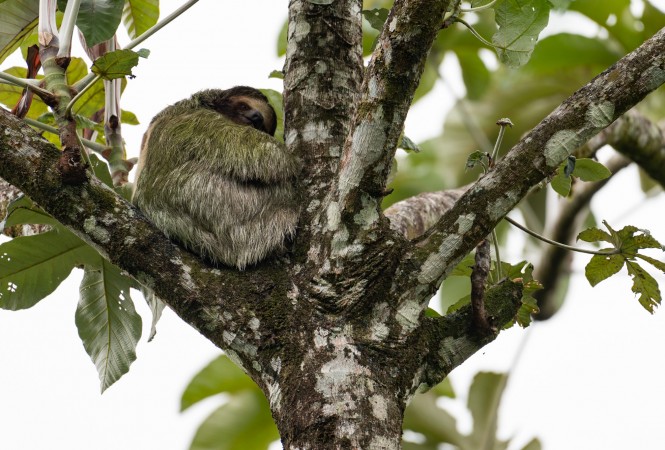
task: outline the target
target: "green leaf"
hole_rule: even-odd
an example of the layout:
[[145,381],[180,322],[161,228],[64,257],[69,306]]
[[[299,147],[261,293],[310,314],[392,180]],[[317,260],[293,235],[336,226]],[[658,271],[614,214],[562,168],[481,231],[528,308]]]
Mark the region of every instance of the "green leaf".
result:
[[484,163],[488,158],[489,156],[488,154],[479,150],[472,152],[468,157],[465,165],[465,169],[471,169],[475,167],[479,164],[483,165],[483,167],[486,167]]
[[643,254],[637,254],[636,257],[641,259],[649,263],[655,267],[662,272],[665,273],[665,262],[660,261]]
[[528,61],[535,47],[539,34],[548,24],[550,5],[546,0],[503,0],[495,10],[495,19],[499,30],[492,36],[492,41],[495,46],[500,61],[510,67],[520,67]]
[[63,228],[32,236],[19,237],[0,245],[0,308],[11,310],[17,310],[29,308],[54,291],[69,274],[74,267],[99,258],[98,253],[79,238]]
[[159,16],[159,0],[126,0],[122,13],[122,20],[128,34],[131,39],[135,39],[157,23]]
[[[9,110],[17,104],[21,97],[23,89],[17,86],[3,83],[0,83],[0,103],[5,104]],[[48,111],[48,108],[38,96],[34,96],[31,105],[30,109],[26,117],[33,119]],[[3,72],[19,78],[25,78],[27,73],[26,68],[16,67],[12,67],[3,71]],[[43,78],[40,74],[37,79]]]
[[496,441],[497,420],[498,410],[503,392],[506,385],[507,378],[506,374],[486,372],[480,372],[475,376],[469,391],[468,406],[473,418],[473,430],[470,437],[474,444],[471,448],[494,448],[494,446],[487,443]]
[[577,240],[580,240],[591,243],[595,242],[602,241],[610,243],[614,243],[613,237],[606,232],[595,227],[593,227],[588,229],[584,230],[577,235]]
[[436,318],[441,317],[441,314],[440,314],[435,310],[431,308],[428,307],[425,311],[425,315],[428,317],[432,318]]
[[230,400],[212,413],[199,427],[191,444],[189,450],[228,450],[267,449],[272,442],[279,439],[279,433],[273,421],[267,400],[260,391],[257,389],[245,391],[233,396]]
[[464,47],[455,50],[460,66],[467,93],[467,99],[474,100],[480,99],[484,95],[488,88],[491,80],[491,75],[489,70],[475,49],[466,49]]
[[611,176],[611,172],[602,164],[589,158],[581,158],[576,160],[575,168],[571,175],[578,177],[583,181],[592,182],[603,180]]
[[235,394],[247,390],[258,389],[253,381],[235,364],[225,355],[221,355],[208,364],[208,365],[195,375],[186,388],[182,395],[181,402],[181,411],[185,410],[196,403],[211,396],[225,392]]
[[568,70],[572,67],[582,66],[593,67],[593,72],[598,73],[603,69],[613,64],[621,55],[612,49],[611,45],[605,40],[566,33],[561,33],[544,38],[538,43],[525,69],[533,73],[556,73],[562,70]]
[[113,186],[112,178],[109,169],[108,164],[104,161],[100,160],[95,154],[89,155],[93,171],[96,177],[101,181],[108,186],[112,188]]
[[629,275],[633,278],[633,282],[632,291],[639,295],[638,301],[648,312],[653,313],[655,309],[661,302],[661,294],[659,290],[657,281],[639,265],[636,263],[631,261],[627,261],[626,264]]
[[572,185],[572,181],[571,177],[565,175],[564,166],[560,166],[557,171],[556,175],[554,176],[550,182],[552,189],[558,194],[563,197],[567,197],[570,193]]
[[34,204],[29,198],[24,195],[21,195],[10,203],[7,208],[7,215],[1,224],[0,229],[11,227],[16,225],[31,224],[42,224],[46,225],[59,226],[59,222],[43,210]]
[[166,305],[160,298],[156,296],[154,292],[150,289],[140,285],[140,289],[151,311],[152,315],[152,319],[150,333],[148,338],[148,342],[152,341],[156,334],[156,327],[159,320]]
[[86,265],[83,279],[80,286],[80,296],[75,315],[75,322],[84,347],[97,368],[103,392],[128,371],[131,364],[136,358],[135,348],[141,335],[141,319],[135,310],[130,294],[130,287],[137,287],[130,277],[122,275],[120,269],[104,259],[98,256],[98,266]]
[[134,113],[125,110],[121,110],[121,123],[131,125],[137,125],[140,123],[137,117]]
[[389,11],[385,8],[375,8],[370,10],[363,10],[362,13],[363,17],[368,21],[371,27],[378,31],[381,31],[388,16]]
[[[591,259],[585,268],[585,275],[590,284],[593,286],[617,273],[623,266],[625,259],[621,254],[613,254],[611,255],[593,255]],[[613,249],[603,249],[610,251]]]
[[[79,29],[84,36],[87,46],[91,47],[97,44],[110,39],[113,37],[121,21],[125,0],[82,0],[79,11],[76,24]],[[59,9],[65,11],[61,7],[61,3],[67,3],[58,1]]]
[[440,397],[457,398],[455,393],[450,379],[447,377],[433,388],[432,388],[431,392]]
[[36,29],[38,23],[39,7],[40,0],[11,0],[0,3],[0,63],[3,61],[20,46],[22,41]]
[[280,70],[274,70],[271,72],[270,73],[268,77],[270,78],[283,79],[284,79],[284,73]]
[[110,80],[127,76],[133,77],[132,68],[138,65],[139,56],[146,58],[149,53],[144,48],[138,52],[124,49],[109,52],[98,58],[94,62],[91,68],[92,72],[106,80]]
[[527,445],[522,448],[522,450],[541,450],[542,446],[540,442],[537,438],[533,438]]
[[276,90],[268,89],[260,89],[261,92],[268,98],[269,102],[274,109],[277,117],[277,125],[275,133],[275,137],[283,142],[284,124],[284,115],[282,94]]
[[433,390],[425,393],[416,395],[406,409],[404,419],[404,428],[422,434],[427,438],[428,442],[439,443],[450,443],[462,449],[468,448],[467,443],[467,439],[457,430],[456,419],[448,412],[440,408],[437,404],[439,397]]
[[288,28],[288,20],[285,20],[280,30],[277,41],[277,56],[284,56],[286,53],[287,44]]

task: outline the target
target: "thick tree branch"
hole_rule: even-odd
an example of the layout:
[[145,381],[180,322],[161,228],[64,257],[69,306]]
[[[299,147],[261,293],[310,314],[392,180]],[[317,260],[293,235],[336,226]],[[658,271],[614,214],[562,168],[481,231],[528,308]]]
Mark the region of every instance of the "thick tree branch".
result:
[[443,191],[431,192],[422,193],[416,196],[403,200],[392,205],[384,211],[384,215],[390,220],[390,228],[410,240],[420,236],[435,224],[447,210],[451,208],[466,190],[467,186],[462,188]]
[[260,335],[250,322],[257,316],[263,319],[261,308],[269,308],[277,295],[274,291],[280,280],[286,276],[279,264],[266,265],[245,273],[208,267],[191,254],[175,246],[136,209],[96,179],[77,186],[66,186],[56,168],[61,152],[14,116],[0,107],[0,177],[21,190],[59,221],[96,249],[106,258],[155,291],[179,315],[217,345],[238,355],[241,361],[249,361],[253,358],[246,353],[264,344]]
[[417,246],[409,257],[416,268],[416,275],[404,273],[395,283],[412,283],[412,291],[402,295],[404,302],[411,303],[417,297],[422,308],[451,268],[495,227],[498,222],[524,197],[530,188],[554,172],[561,162],[577,148],[665,82],[665,29],[661,29],[658,33],[572,95],[521,140],[492,170],[473,185],[430,231],[417,241]]
[[[451,0],[397,0],[388,16],[363,80],[361,95],[343,153],[335,203],[341,211],[343,222],[355,228],[369,229],[374,226],[399,137],[403,130],[403,124],[424,67],[429,50],[442,25],[445,12],[450,8]],[[349,233],[349,241],[353,240],[355,232]]]
[[363,66],[362,55],[361,0],[342,0],[324,4],[316,4],[307,0],[293,0],[289,6],[288,41],[284,71],[285,141],[290,150],[301,156],[303,160],[303,185],[306,197],[304,204],[303,223],[305,233],[298,239],[301,243],[310,224],[309,217],[316,212],[330,189],[331,184],[336,175],[344,141],[361,81]]

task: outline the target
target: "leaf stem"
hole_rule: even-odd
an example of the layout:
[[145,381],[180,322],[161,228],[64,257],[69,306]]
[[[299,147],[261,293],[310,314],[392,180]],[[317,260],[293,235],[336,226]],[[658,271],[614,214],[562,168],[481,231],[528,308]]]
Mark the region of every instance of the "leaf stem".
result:
[[59,58],[69,58],[71,55],[71,46],[74,29],[78,15],[81,0],[72,0],[67,2],[60,30],[60,44],[57,56]]
[[71,116],[71,111],[75,102],[79,100],[87,90],[88,90],[102,77],[99,75],[95,75],[90,82],[83,87],[71,100],[66,107],[64,114],[66,118]]
[[495,143],[492,154],[490,163],[492,167],[497,161],[499,151],[505,132],[506,127],[513,125],[509,118],[502,118],[495,123],[500,126],[499,134]]
[[620,253],[620,250],[615,248],[610,251],[598,251],[585,249],[564,244],[547,238],[525,227],[519,223],[507,216],[503,218],[511,224],[516,227],[535,238],[540,240],[544,242],[555,246],[564,249],[572,251],[594,255],[611,255]]
[[484,5],[481,5],[477,7],[472,7],[467,9],[461,8],[460,11],[464,13],[469,12],[475,12],[491,8],[496,2],[498,0],[493,0],[488,3]]
[[468,23],[462,19],[457,17],[453,20],[457,22],[458,22],[465,26],[476,38],[486,46],[494,48],[495,46],[484,38]]
[[496,283],[500,282],[503,278],[503,274],[501,264],[499,245],[498,238],[496,231],[496,228],[494,228],[491,233],[492,241],[495,251],[495,257],[496,261],[495,261]]

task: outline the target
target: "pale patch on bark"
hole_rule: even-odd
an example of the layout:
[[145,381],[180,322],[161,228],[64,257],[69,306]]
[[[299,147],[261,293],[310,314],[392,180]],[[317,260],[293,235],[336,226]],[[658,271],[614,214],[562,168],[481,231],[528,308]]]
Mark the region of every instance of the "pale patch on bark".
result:
[[449,256],[462,244],[462,236],[472,228],[475,217],[475,213],[461,215],[455,222],[458,226],[458,232],[445,237],[442,242],[437,252],[430,255],[425,262],[418,277],[419,284],[427,285],[437,280],[441,275],[441,267],[448,262]]
[[650,90],[654,90],[660,86],[665,83],[665,69],[658,64],[654,64],[642,73],[640,77],[640,81]]
[[452,368],[456,367],[463,362],[472,354],[477,350],[477,345],[466,336],[462,336],[457,338],[451,337],[447,337],[442,340],[439,352],[443,362],[452,369]]
[[491,220],[494,221],[506,215],[507,211],[510,211],[519,201],[518,195],[516,192],[508,191],[502,197],[498,199],[492,204],[488,205],[488,214]]
[[331,138],[329,125],[323,122],[309,122],[303,126],[302,131],[302,138],[304,142],[322,143],[326,142]]
[[370,444],[370,450],[379,450],[398,449],[399,447],[394,441],[394,440],[384,436],[374,436]]
[[364,229],[368,229],[372,227],[379,219],[379,214],[375,207],[372,207],[376,205],[375,200],[368,195],[364,193],[361,196],[361,200],[362,208],[359,213],[354,216],[354,222],[359,225],[361,225]]
[[387,420],[388,416],[388,407],[387,400],[383,396],[375,394],[370,397],[369,401],[372,408],[372,412],[375,417],[380,420]]
[[418,325],[418,320],[421,310],[420,304],[414,300],[408,300],[401,304],[401,305],[397,311],[396,319],[402,328],[401,335],[404,336],[412,332]]
[[369,338],[373,341],[379,342],[384,340],[389,334],[389,328],[385,323],[389,317],[390,311],[388,303],[384,302],[374,307],[371,321]]
[[544,153],[547,166],[551,168],[559,167],[557,166],[578,147],[578,143],[580,140],[577,133],[573,130],[560,130],[553,135],[546,143]]
[[89,235],[96,241],[102,243],[108,243],[110,239],[110,233],[105,229],[97,226],[97,222],[95,217],[90,217],[84,220],[83,227],[84,231]]
[[605,128],[612,122],[614,111],[614,103],[607,101],[600,104],[591,104],[586,114],[586,119],[594,128],[599,129]]

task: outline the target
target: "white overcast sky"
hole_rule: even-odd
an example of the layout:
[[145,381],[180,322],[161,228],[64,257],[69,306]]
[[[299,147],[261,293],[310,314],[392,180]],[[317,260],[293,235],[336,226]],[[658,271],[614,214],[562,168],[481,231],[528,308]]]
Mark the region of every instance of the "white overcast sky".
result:
[[[134,298],[144,321],[144,336],[138,347],[138,358],[127,375],[100,397],[97,373],[79,340],[74,323],[80,273],[75,273],[55,293],[30,310],[18,312],[0,311],[0,450],[98,450],[139,449],[186,450],[198,423],[220,403],[218,399],[209,400],[180,415],[178,411],[180,394],[192,375],[218,354],[219,350],[173,314],[166,310],[154,343],[145,343],[150,316],[138,293]],[[643,310],[630,292],[631,281],[625,276],[603,282],[593,290],[583,278],[583,258],[577,259],[570,298],[556,318],[532,327],[520,362],[510,379],[500,416],[501,434],[523,444],[534,436],[540,437],[546,450],[630,449],[661,450],[665,444],[665,315],[659,310],[653,317]],[[281,69],[283,62],[276,57],[276,38],[287,13],[287,0],[257,0],[245,2],[202,0],[187,13],[142,45],[152,53],[135,71],[136,79],[129,81],[122,106],[138,115],[142,125],[122,128],[130,153],[136,155],[148,119],[167,105],[206,87],[224,88],[239,84],[282,90],[281,81],[266,78],[272,70]],[[636,185],[633,168],[618,176],[593,203],[603,208],[598,217],[620,227],[629,223],[652,231],[656,238],[665,241],[665,228],[662,224],[663,199],[645,200]],[[518,328],[508,331],[451,374],[457,392],[463,394],[477,370],[507,370],[528,333]],[[414,107],[407,122],[408,135],[418,141],[439,133],[445,111],[440,109],[450,96],[439,83],[431,96]],[[464,409],[448,402],[459,417],[462,428],[470,425],[470,419]],[[182,1],[162,0],[162,18],[180,5]],[[443,71],[459,89],[455,67],[447,64]],[[574,29],[583,29],[585,25],[575,21]],[[665,11],[665,0],[658,3]]]

